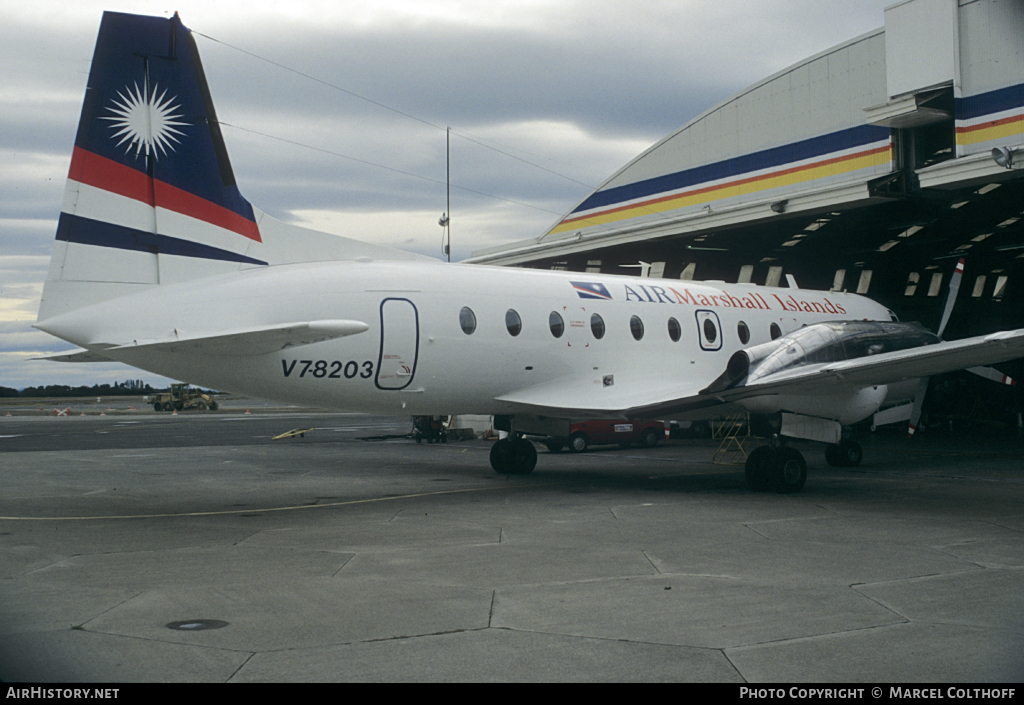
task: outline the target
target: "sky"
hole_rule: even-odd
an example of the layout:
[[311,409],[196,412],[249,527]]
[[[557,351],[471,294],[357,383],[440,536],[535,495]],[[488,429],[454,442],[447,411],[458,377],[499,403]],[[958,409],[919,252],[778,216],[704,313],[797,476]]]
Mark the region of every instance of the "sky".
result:
[[452,261],[468,258],[473,251],[541,235],[617,170],[660,139],[751,84],[823,50],[884,25],[884,8],[895,0],[503,0],[241,1],[229,0],[126,2],[0,0],[0,315],[0,386],[19,388],[49,384],[91,385],[134,378],[162,385],[163,379],[119,364],[69,364],[30,360],[74,347],[32,328],[47,268],[96,35],[104,9],[168,17],[177,11],[196,39],[240,190],[253,205],[286,222],[443,258],[439,217],[448,210],[446,141],[450,132]]

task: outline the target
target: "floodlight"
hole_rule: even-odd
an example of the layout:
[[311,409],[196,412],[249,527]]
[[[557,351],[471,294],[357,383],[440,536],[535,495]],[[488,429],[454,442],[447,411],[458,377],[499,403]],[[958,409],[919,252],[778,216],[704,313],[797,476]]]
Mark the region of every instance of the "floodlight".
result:
[[991,149],[991,153],[992,159],[999,165],[1007,169],[1014,168],[1014,152],[1006,147],[999,147]]

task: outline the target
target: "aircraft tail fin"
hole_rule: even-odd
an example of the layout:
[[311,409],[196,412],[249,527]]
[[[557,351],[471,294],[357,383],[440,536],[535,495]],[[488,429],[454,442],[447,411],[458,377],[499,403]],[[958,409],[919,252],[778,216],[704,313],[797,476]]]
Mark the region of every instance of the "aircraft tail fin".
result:
[[376,259],[420,259],[416,255],[284,224],[253,208],[238,190],[194,38],[176,14],[172,19],[105,12],[100,28],[72,157],[50,266],[38,320],[147,288],[255,267],[287,263],[368,257]]

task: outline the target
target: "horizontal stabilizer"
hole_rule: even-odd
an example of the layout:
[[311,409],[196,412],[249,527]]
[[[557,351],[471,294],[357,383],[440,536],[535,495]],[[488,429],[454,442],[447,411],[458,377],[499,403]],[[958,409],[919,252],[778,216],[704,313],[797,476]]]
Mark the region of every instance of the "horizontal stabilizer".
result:
[[88,350],[78,350],[33,358],[30,359],[34,360],[81,363],[88,362],[111,362],[115,360],[100,353]]
[[369,325],[363,322],[351,320],[322,320],[307,322],[298,322],[240,329],[212,334],[190,335],[182,331],[176,331],[173,337],[163,340],[139,341],[105,348],[116,357],[118,352],[145,349],[149,351],[157,350],[163,352],[197,354],[216,356],[253,356],[271,353],[288,348],[303,346],[362,333],[369,329]]

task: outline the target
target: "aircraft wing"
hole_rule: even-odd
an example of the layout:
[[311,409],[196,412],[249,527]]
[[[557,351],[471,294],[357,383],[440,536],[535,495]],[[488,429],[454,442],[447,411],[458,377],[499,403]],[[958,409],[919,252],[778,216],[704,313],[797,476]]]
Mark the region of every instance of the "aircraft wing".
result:
[[673,384],[668,380],[659,381],[656,389],[650,387],[651,380],[619,379],[606,386],[604,380],[583,380],[575,378],[566,378],[553,383],[519,390],[497,397],[499,401],[508,402],[533,415],[575,419],[597,418],[604,419],[661,418],[678,417],[690,412],[696,418],[702,418],[701,410],[715,408],[714,415],[729,412],[727,403],[715,398],[701,395],[700,391],[706,384],[706,380],[680,382]]
[[347,320],[319,320],[243,328],[210,334],[190,335],[186,332],[178,331],[166,339],[154,340],[140,340],[125,344],[107,344],[98,346],[115,358],[119,352],[141,350],[221,356],[252,356],[271,353],[288,348],[297,347],[362,333],[369,329],[369,325],[361,321]]
[[805,366],[764,378],[755,383],[708,394],[724,401],[774,394],[826,394],[837,387],[854,388],[893,383],[908,379],[920,378],[971,367],[988,365],[1015,359],[1024,356],[1024,328],[953,341],[945,342],[832,363]]
[[1003,362],[1024,356],[1024,328],[832,363],[807,365],[766,377],[751,385],[742,385],[716,392],[706,392],[707,380],[698,385],[686,381],[674,383],[665,379],[654,386],[650,380],[625,379],[585,380],[568,379],[551,384],[519,390],[497,398],[512,403],[533,414],[576,419],[591,418],[696,418],[731,413],[738,408],[736,403],[746,398],[777,395],[823,395],[838,390],[885,384],[978,366]]

